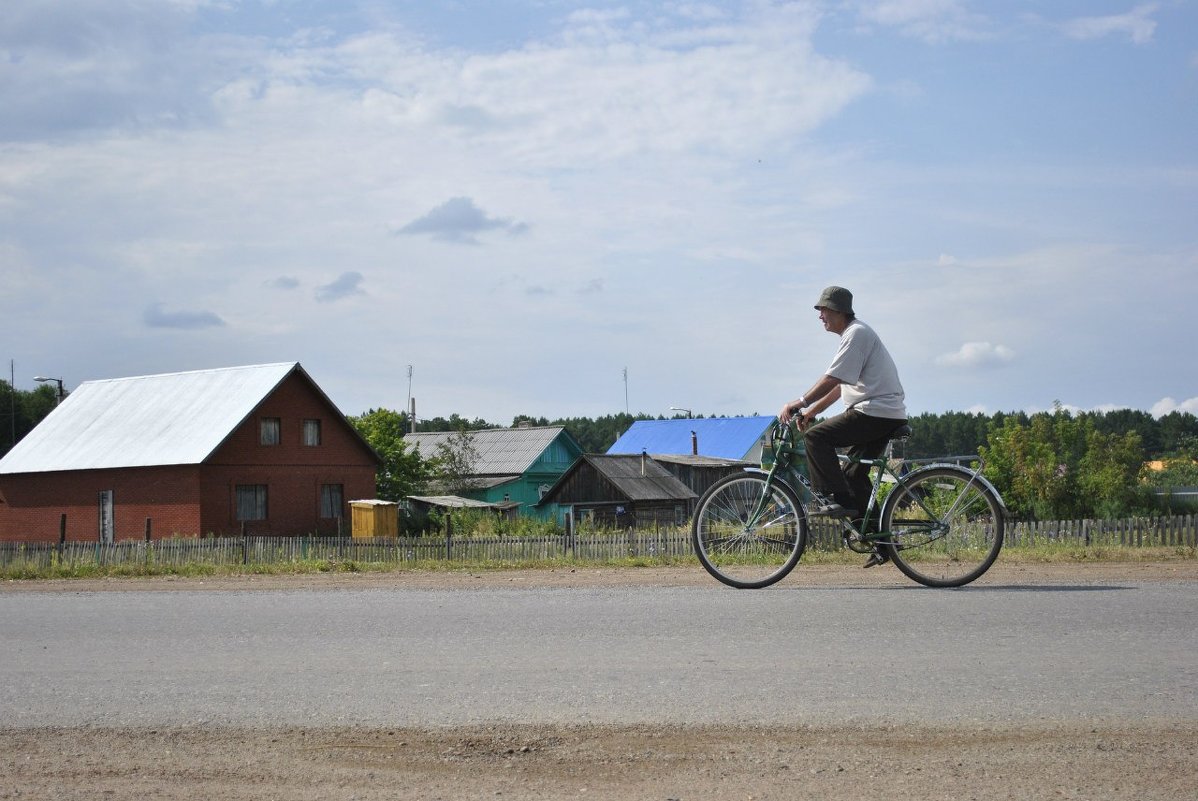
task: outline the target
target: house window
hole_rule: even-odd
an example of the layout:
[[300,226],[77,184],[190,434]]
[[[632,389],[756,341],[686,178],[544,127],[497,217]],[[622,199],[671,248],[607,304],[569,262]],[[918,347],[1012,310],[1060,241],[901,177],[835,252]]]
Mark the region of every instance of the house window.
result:
[[235,492],[236,514],[236,520],[240,521],[261,520],[267,519],[268,505],[268,490],[267,485],[255,484],[257,485],[236,485]]
[[281,418],[265,417],[260,420],[260,445],[276,445],[280,444]]
[[306,446],[317,446],[321,445],[321,420],[317,419],[304,419],[302,429],[302,444]]
[[320,489],[320,517],[327,519],[343,517],[343,484],[323,484]]

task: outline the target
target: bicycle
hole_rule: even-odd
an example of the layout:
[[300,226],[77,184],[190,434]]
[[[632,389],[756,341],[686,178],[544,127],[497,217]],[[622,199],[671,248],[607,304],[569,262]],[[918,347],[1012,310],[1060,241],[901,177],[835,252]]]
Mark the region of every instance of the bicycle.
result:
[[[841,519],[843,544],[855,552],[871,555],[870,565],[890,561],[909,578],[928,587],[959,587],[974,581],[990,568],[1002,547],[1006,509],[996,488],[981,475],[982,464],[971,468],[947,461],[893,459],[894,444],[905,442],[911,430],[905,424],[892,434],[881,457],[855,460],[841,454],[840,461],[869,465],[872,475],[870,500],[861,520]],[[821,506],[830,500],[817,491],[798,467],[804,456],[796,423],[775,424],[763,449],[762,469],[751,468],[716,481],[699,500],[692,525],[692,545],[702,565],[715,579],[738,589],[764,588],[780,581],[796,566],[807,545],[810,515],[800,499],[799,489]],[[913,464],[917,467],[902,475],[898,470]]]

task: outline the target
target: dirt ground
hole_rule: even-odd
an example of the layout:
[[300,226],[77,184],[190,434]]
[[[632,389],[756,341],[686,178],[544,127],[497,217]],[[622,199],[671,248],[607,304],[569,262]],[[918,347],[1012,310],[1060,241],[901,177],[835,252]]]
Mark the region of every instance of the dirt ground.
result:
[[[59,592],[240,590],[319,589],[456,589],[510,587],[579,587],[698,586],[729,592],[697,565],[625,568],[587,567],[530,570],[446,571],[416,571],[191,577],[114,578],[0,581],[0,592]],[[1035,563],[1004,559],[995,564],[976,584],[984,585],[1125,583],[1198,580],[1198,559],[1141,562],[1113,561]],[[917,585],[890,566],[865,571],[856,565],[802,563],[771,591],[824,586],[873,587]]]
[[23,799],[277,799],[289,801],[328,799],[600,799],[809,799],[856,801],[870,798],[913,799],[1194,799],[1198,780],[1196,728],[1145,724],[1133,728],[1088,726],[1008,729],[957,729],[546,727],[484,727],[437,730],[177,730],[50,729],[0,732],[0,799]]
[[[313,799],[634,799],[820,799],[826,801],[857,799],[1198,799],[1198,721],[1070,721],[1013,727],[982,724],[948,727],[705,727],[500,725],[423,729],[397,728],[304,729],[178,728],[134,729],[96,727],[15,729],[4,727],[0,709],[0,799],[283,799],[290,801]],[[361,574],[270,577],[3,582],[0,592],[328,589],[383,587],[454,588],[509,586],[611,587],[712,585],[713,591],[725,591],[696,568],[566,569],[551,571]],[[998,564],[981,582],[989,584],[1077,584],[1198,580],[1198,561],[1156,563]],[[880,586],[909,582],[894,570],[866,572],[854,567],[808,565],[799,568],[782,586]]]

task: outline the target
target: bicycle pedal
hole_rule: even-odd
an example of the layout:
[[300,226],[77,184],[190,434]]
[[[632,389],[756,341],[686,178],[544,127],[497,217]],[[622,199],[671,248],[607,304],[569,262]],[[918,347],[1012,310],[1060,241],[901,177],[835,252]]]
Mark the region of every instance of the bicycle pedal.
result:
[[883,553],[875,551],[871,554],[869,558],[863,566],[866,569],[884,564],[889,561],[889,557]]
[[860,538],[855,534],[851,535],[846,535],[843,540],[845,547],[857,553],[865,554],[873,552],[874,548],[873,544]]

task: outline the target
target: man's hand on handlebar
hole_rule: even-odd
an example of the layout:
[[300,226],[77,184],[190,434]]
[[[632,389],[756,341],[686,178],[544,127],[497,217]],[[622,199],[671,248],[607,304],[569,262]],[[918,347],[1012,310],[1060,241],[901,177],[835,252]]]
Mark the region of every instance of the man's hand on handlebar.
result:
[[800,398],[795,401],[785,404],[778,415],[780,424],[786,425],[793,419],[800,430],[805,430],[814,420],[814,415],[809,412],[804,412],[803,409],[806,403],[804,398]]

